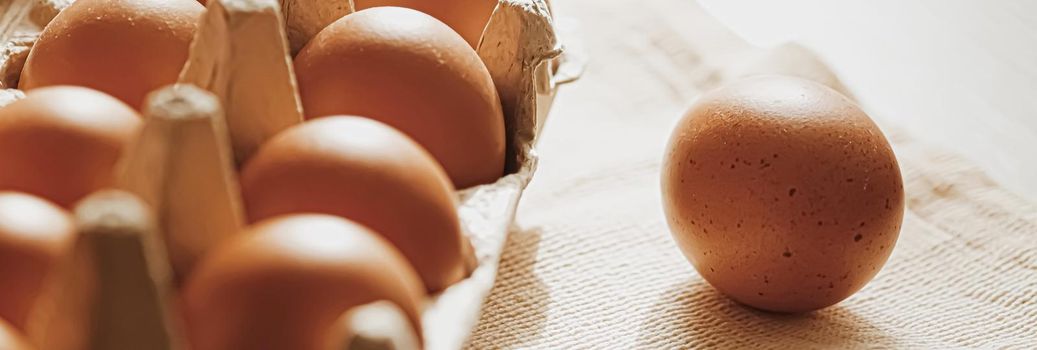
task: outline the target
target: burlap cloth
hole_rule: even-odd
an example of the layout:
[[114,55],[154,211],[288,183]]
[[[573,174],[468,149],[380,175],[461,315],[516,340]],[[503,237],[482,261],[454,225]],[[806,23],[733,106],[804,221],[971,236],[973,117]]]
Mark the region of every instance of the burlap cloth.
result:
[[658,175],[661,156],[672,125],[697,94],[729,78],[727,69],[747,57],[747,46],[719,25],[691,0],[557,0],[556,13],[579,21],[581,49],[592,58],[582,81],[562,90],[540,141],[541,166],[520,207],[518,221],[502,259],[498,280],[468,347],[476,349],[542,348],[546,349],[785,348],[1037,348],[1037,207],[1002,189],[968,161],[918,143],[897,131],[890,121],[911,116],[874,116],[892,140],[905,177],[908,209],[898,244],[886,267],[865,289],[835,307],[801,316],[773,315],[737,305],[712,290],[683,258],[670,237],[662,215]]

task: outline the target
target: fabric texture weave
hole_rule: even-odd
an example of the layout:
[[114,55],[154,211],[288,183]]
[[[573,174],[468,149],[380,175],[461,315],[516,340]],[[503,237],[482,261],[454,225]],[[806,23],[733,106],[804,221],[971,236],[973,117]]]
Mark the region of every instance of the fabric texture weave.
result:
[[892,257],[877,277],[861,291],[836,306],[805,315],[779,315],[754,310],[732,302],[713,290],[682,256],[670,236],[660,207],[659,168],[671,127],[698,94],[731,79],[753,60],[771,60],[775,71],[831,79],[828,69],[796,47],[767,51],[753,50],[689,0],[634,2],[615,0],[566,0],[554,4],[567,30],[579,22],[577,41],[592,59],[581,81],[561,91],[539,142],[540,166],[521,203],[516,224],[502,258],[497,282],[467,347],[473,349],[604,349],[763,348],[786,349],[868,348],[1037,348],[1037,207],[1003,189],[967,160],[921,143],[893,127],[898,116],[873,116],[890,138],[903,170],[907,207],[904,225]]

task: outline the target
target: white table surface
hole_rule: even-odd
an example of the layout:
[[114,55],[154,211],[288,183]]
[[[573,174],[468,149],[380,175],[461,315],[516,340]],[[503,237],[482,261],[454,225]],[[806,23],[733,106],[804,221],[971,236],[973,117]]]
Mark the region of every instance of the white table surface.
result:
[[917,138],[949,148],[973,161],[1006,187],[1032,200],[1037,200],[1037,1],[1021,0],[976,1],[964,0],[867,1],[861,0],[822,1],[818,0],[698,0],[706,9],[751,43],[767,47],[792,39],[814,50],[836,71],[859,100],[880,123],[904,128]]

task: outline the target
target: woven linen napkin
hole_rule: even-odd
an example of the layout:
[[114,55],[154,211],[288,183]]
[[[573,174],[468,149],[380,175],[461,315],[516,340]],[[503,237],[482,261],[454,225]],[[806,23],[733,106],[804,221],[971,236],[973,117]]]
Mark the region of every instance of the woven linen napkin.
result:
[[502,257],[497,283],[485,305],[480,323],[466,346],[472,349],[782,348],[786,349],[847,348],[1037,348],[1037,207],[1004,190],[968,161],[912,140],[911,136],[897,132],[888,122],[902,116],[874,116],[894,145],[906,181],[907,217],[894,253],[881,273],[863,290],[834,307],[804,315],[775,315],[738,305],[714,291],[685,260],[670,237],[661,209],[659,168],[670,129],[697,95],[732,78],[744,66],[775,65],[772,70],[810,76],[834,85],[834,77],[815,59],[796,47],[755,52],[689,0],[657,0],[641,2],[614,0],[564,0],[555,2],[559,17],[574,19],[558,25],[575,26],[591,62],[581,81],[561,92],[539,143],[540,167],[521,204],[516,225]]

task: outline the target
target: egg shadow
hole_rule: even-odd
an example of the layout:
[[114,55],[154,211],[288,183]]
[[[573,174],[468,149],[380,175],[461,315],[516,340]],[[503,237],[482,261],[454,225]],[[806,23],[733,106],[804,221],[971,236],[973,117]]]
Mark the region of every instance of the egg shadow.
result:
[[706,348],[715,349],[821,349],[898,348],[896,340],[851,310],[838,305],[810,313],[800,314],[780,314],[763,311],[739,304],[727,298],[698,277],[692,280],[677,284],[664,292],[639,330],[638,348],[651,349],[665,348],[672,349]]
[[546,323],[546,312],[550,299],[546,284],[535,273],[535,265],[540,245],[542,233],[540,228],[520,229],[513,227],[503,252],[495,285],[483,306],[479,323],[464,348],[469,349],[509,349],[522,348],[524,344],[542,331]]

